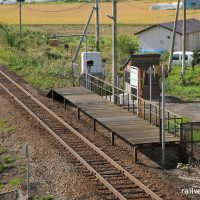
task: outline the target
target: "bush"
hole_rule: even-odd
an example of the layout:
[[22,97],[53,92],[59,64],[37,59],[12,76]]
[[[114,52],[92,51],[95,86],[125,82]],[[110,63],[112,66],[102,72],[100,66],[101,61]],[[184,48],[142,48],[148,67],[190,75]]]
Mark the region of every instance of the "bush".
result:
[[138,42],[136,38],[134,37],[133,37],[126,35],[119,35],[117,39],[118,41],[117,40],[118,50],[118,55],[119,63],[123,64],[123,62],[129,58],[131,54],[134,54],[137,50],[138,52]]

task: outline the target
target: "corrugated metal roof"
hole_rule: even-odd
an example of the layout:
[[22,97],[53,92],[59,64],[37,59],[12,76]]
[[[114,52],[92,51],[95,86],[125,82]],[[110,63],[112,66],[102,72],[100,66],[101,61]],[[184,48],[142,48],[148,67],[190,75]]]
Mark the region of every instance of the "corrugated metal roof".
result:
[[158,54],[138,54],[134,55],[130,55],[132,56],[126,61],[122,67],[124,69],[131,60],[132,64],[133,65],[140,68],[141,69],[149,68],[150,66],[157,65],[160,63],[160,56],[162,55]]
[[[200,20],[192,18],[193,19],[190,19],[186,20],[186,33],[188,34],[198,32],[200,32]],[[167,28],[171,30],[173,30],[174,24],[174,22],[168,22],[166,23],[161,23],[160,25],[163,27]],[[182,34],[182,22],[183,22],[182,20],[178,20],[177,25],[177,30],[176,32],[180,34]]]
[[[191,19],[187,19],[186,22],[186,34],[192,34],[190,33],[200,32],[200,20],[192,18]],[[136,34],[136,35],[143,32],[156,26],[160,26],[170,30],[173,31],[174,24],[173,20],[172,22],[161,23],[156,25],[154,25],[145,29],[142,30],[134,34]],[[182,20],[178,20],[177,25],[177,29],[176,31],[177,33],[182,35]]]

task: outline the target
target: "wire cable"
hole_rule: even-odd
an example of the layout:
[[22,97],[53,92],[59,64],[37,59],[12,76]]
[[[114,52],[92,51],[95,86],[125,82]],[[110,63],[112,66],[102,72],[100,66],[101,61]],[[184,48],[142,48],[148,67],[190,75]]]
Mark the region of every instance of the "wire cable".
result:
[[28,6],[23,5],[23,7],[27,8],[28,9],[32,10],[36,12],[45,12],[49,13],[53,12],[51,13],[63,12],[71,10],[78,9],[88,4],[82,4],[84,5],[80,5],[68,8],[60,10],[41,10],[33,8],[32,8]]

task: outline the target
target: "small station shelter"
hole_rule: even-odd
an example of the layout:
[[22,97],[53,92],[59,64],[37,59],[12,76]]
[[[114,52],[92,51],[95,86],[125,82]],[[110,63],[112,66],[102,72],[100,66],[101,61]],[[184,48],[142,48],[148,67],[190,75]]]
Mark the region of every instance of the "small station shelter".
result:
[[160,97],[160,85],[159,80],[161,75],[160,54],[142,54],[140,55],[131,55],[131,57],[127,60],[123,66],[123,68],[124,90],[131,94],[134,94],[141,98],[148,100],[150,99],[150,75],[151,77],[151,88],[152,99],[155,99]]

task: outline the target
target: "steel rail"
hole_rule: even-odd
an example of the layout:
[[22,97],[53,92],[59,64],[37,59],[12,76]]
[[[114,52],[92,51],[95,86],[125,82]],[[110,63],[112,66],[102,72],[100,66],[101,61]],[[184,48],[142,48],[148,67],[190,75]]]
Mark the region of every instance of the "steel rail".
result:
[[[19,89],[22,91],[30,98],[41,107],[67,128],[72,132],[95,151],[105,159],[112,165],[120,171],[128,178],[133,182],[147,194],[151,196],[153,199],[158,200],[163,200],[140,181],[137,179],[127,171],[124,169],[97,147],[83,136],[77,131],[69,125],[63,120],[33,96],[8,76],[0,70],[1,75],[2,75],[11,82]],[[0,82],[0,86],[18,103],[32,116],[57,140],[76,157],[82,164],[100,180],[115,196],[122,200],[127,199],[120,193],[109,183],[95,170],[80,156],[68,145],[46,124],[38,117],[23,103],[13,94],[1,83]]]

